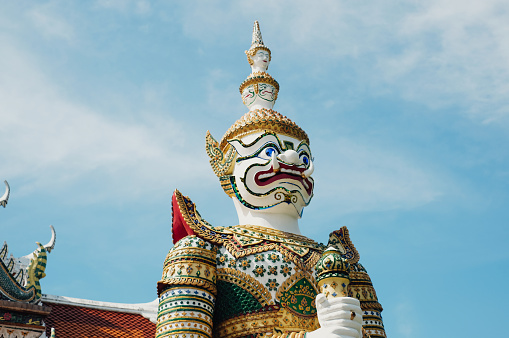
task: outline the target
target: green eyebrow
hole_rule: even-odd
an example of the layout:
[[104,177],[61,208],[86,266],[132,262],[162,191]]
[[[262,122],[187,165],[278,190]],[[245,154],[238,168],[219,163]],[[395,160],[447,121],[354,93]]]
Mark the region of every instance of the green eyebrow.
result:
[[284,141],[284,145],[286,150],[292,150],[294,149],[294,145],[293,142],[288,141]]

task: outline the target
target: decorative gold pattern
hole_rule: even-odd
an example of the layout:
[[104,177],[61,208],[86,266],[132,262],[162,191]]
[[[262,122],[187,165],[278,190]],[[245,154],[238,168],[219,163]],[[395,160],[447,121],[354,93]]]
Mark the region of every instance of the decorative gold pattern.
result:
[[[315,241],[304,236],[282,231],[265,227],[254,225],[239,225],[235,227],[238,229],[244,229],[251,230],[251,232],[242,232],[242,234],[248,237],[267,239],[274,241],[280,242],[289,243],[299,246],[303,246],[315,249],[319,249],[324,246],[322,246]],[[235,232],[237,230],[231,229]]]
[[382,311],[383,309],[378,301],[376,293],[369,276],[366,272],[351,271],[350,276],[351,282],[349,288],[349,296],[359,299],[361,303],[361,310],[373,310]]
[[[195,205],[186,197],[185,197],[176,189],[175,194],[180,213],[190,228],[200,237],[217,245],[224,245],[231,254],[236,258],[241,258],[252,254],[264,252],[274,249],[282,253],[284,257],[294,262],[296,266],[303,270],[311,271],[319,260],[324,246],[302,236],[285,233],[281,231],[266,229],[265,233],[257,232],[253,229],[261,230],[262,227],[250,226],[242,226],[243,230],[239,230],[235,227],[213,227],[207,222],[203,220],[197,211]],[[246,237],[246,240],[238,241],[239,237],[244,234],[244,230],[246,230],[245,234],[249,234],[252,237]],[[257,239],[248,245],[249,241],[254,238]],[[258,241],[263,238],[263,242]]]
[[278,312],[277,308],[266,311],[258,312],[232,318],[224,321],[215,328],[216,336],[224,338],[233,338],[242,337],[250,335],[264,334],[268,332],[272,332],[274,328],[280,325],[278,318]]
[[349,280],[345,278],[337,277],[328,277],[330,278],[325,278],[319,281],[318,285],[319,285],[321,293],[325,294],[326,298],[347,297],[348,295],[348,290]]
[[[274,86],[276,90],[276,94],[274,100],[278,99],[277,98],[277,93],[279,90],[279,84],[272,76],[265,72],[254,72],[249,75],[242,83],[239,88],[240,93],[242,94],[245,88],[253,84],[264,83],[270,84],[270,85]],[[256,88],[255,91],[258,95],[258,91]]]
[[311,289],[306,288],[297,292],[309,300],[309,303],[310,309],[301,309],[299,315],[303,316],[307,316],[305,313],[313,315],[316,313],[316,306],[314,305],[315,297],[319,292],[317,287],[317,283],[314,277],[310,274],[303,271],[300,271],[285,280],[279,288],[276,294],[276,299],[280,302],[281,306],[293,312],[292,307],[290,300],[293,296],[297,296],[296,290],[292,290],[301,280],[305,280],[308,282],[306,286],[310,286],[313,288]]
[[230,147],[226,152],[218,147],[218,143],[212,136],[208,130],[206,136],[206,151],[210,159],[210,163],[214,172],[218,177],[227,176],[231,174],[233,170],[233,166],[235,158],[237,154],[234,148]]
[[360,257],[358,252],[351,241],[349,236],[349,232],[346,226],[342,226],[339,230],[332,232],[329,236],[329,245],[336,247],[342,252],[343,258],[347,259],[349,264],[353,264],[358,263]]
[[277,334],[272,336],[271,338],[304,338],[306,333],[306,331],[301,331],[299,332],[292,332],[290,333],[286,332],[282,334]]
[[166,285],[189,285],[202,287],[215,295],[217,292],[215,284],[216,282],[216,259],[217,247],[213,247],[206,249],[209,245],[202,240],[195,236],[188,236],[180,241],[171,249],[166,258],[164,266],[162,279],[158,284],[159,294]]
[[259,301],[262,306],[269,305],[273,304],[269,291],[260,283],[256,279],[249,275],[238,270],[230,268],[221,268],[217,270],[217,277],[219,281],[224,281],[232,283],[240,287],[249,293]]
[[308,145],[309,143],[309,139],[305,131],[287,117],[271,109],[260,108],[248,112],[233,124],[225,134],[219,143],[219,147],[224,153],[229,145],[228,141],[235,138],[240,138],[257,131],[272,131],[276,133],[286,135],[301,140],[305,140]]
[[224,338],[231,338],[244,337],[250,335],[257,335],[272,334],[271,337],[303,337],[306,332],[314,331],[320,327],[316,316],[312,317],[305,317],[296,315],[283,308],[273,307],[273,308],[232,318],[224,321],[215,328],[216,336]]
[[217,294],[217,290],[215,284],[212,283],[207,281],[194,278],[184,277],[176,277],[178,278],[173,278],[169,280],[165,280],[161,282],[162,284],[173,285],[184,285],[201,287],[209,291],[213,294],[215,295]]
[[282,307],[278,313],[280,325],[279,327],[281,328],[283,332],[299,332],[303,330],[310,332],[315,330],[320,327],[317,316],[303,316],[290,311]]

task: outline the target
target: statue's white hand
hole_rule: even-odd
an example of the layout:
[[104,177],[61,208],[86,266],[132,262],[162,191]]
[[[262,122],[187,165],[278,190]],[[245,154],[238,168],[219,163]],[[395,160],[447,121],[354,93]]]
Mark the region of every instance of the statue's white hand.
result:
[[362,311],[360,307],[360,303],[357,299],[349,297],[340,297],[331,299],[327,299],[324,294],[318,294],[316,298],[317,315],[321,328],[312,332],[307,333],[306,338],[358,338],[362,337],[361,333],[362,329]]

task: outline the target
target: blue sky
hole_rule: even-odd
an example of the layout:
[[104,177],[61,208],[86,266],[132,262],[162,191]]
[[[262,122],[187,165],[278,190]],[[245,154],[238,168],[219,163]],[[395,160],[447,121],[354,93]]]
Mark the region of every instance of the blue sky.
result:
[[249,48],[253,21],[259,19],[265,44],[273,51],[269,71],[282,85],[275,109],[293,120],[309,133],[315,164],[316,195],[300,223],[304,235],[326,242],[328,233],[346,224],[385,309],[384,321],[389,337],[503,336],[505,331],[491,319],[509,299],[502,289],[509,272],[508,228],[509,182],[509,3],[501,0],[470,1],[458,0],[410,2],[322,1],[311,6],[306,1],[250,2],[213,2],[111,1],[78,2],[52,1],[0,2],[0,179],[9,181],[12,191],[8,207],[1,210],[0,234],[16,257],[36,249],[35,241],[48,242],[52,223],[57,231],[57,246],[49,256],[47,276],[42,282],[43,293],[107,301],[132,303],[153,301],[165,254],[170,248],[171,194],[175,187],[193,199],[205,219],[216,225],[235,225],[235,210],[210,169],[203,145],[207,129],[218,139],[246,111],[237,88],[250,71],[243,51]]

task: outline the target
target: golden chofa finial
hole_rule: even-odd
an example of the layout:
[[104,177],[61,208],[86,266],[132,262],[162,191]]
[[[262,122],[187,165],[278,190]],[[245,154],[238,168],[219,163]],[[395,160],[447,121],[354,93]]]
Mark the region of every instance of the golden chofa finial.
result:
[[265,46],[262,37],[258,21],[255,21],[253,26],[252,43],[250,49],[246,51],[245,52],[247,56],[248,62],[252,67],[254,63],[253,58],[256,55],[257,51],[262,50],[268,53],[268,60],[267,65],[264,67],[266,71],[267,67],[268,69],[268,64],[271,60],[271,53],[269,48]]

